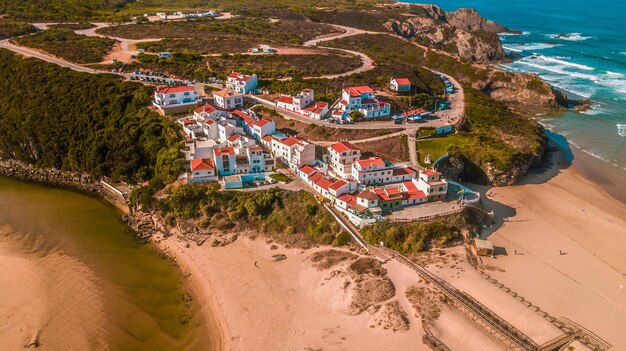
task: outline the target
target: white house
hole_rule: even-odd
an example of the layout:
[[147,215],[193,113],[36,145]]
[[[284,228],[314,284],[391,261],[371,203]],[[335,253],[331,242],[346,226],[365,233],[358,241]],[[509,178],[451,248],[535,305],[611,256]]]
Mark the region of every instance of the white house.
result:
[[342,100],[338,103],[339,108],[344,114],[348,114],[353,111],[358,111],[363,114],[367,118],[372,118],[389,116],[391,112],[391,107],[388,103],[380,101],[376,98],[374,90],[368,86],[360,86],[356,87],[352,87],[343,89],[342,94]]
[[232,90],[225,89],[220,91],[213,93],[214,103],[217,106],[224,109],[233,109],[238,107],[243,106],[243,96],[242,94]]
[[264,118],[258,119],[260,120],[249,122],[247,125],[250,133],[255,139],[260,140],[264,137],[271,134],[275,133],[276,129],[275,122]]
[[360,160],[354,162],[351,175],[359,183],[368,185],[389,183],[392,179],[392,166],[387,164],[381,157],[373,157],[372,158]]
[[213,159],[207,158],[202,159],[195,159],[190,161],[190,175],[188,178],[188,183],[192,183],[205,182],[213,181],[218,179],[214,164]]
[[198,103],[201,99],[195,89],[190,86],[180,86],[176,87],[170,87],[158,89],[154,92],[153,104],[162,114],[185,113],[190,107],[196,107]]
[[390,82],[390,89],[396,92],[410,92],[411,90],[411,83],[409,79],[407,78],[392,78]]
[[292,111],[314,119],[321,119],[328,111],[328,103],[320,101],[315,101],[314,96],[314,91],[310,89],[306,89],[294,96],[282,95],[276,102],[277,107]]
[[360,159],[361,155],[360,150],[352,144],[348,142],[337,142],[328,147],[329,155],[329,160],[328,162],[331,169],[341,178],[346,179],[352,176],[352,166],[354,162]]
[[282,139],[272,139],[272,152],[276,158],[287,164],[291,169],[296,170],[305,165],[310,165],[315,163],[315,145],[295,137],[290,137]]
[[194,110],[194,118],[198,121],[204,121],[211,120],[215,121],[221,117],[225,117],[229,114],[225,110],[216,108],[216,107],[210,104],[206,104],[199,107]]
[[447,192],[448,185],[446,180],[441,177],[441,173],[431,170],[427,170],[419,172],[419,177],[414,183],[418,190],[422,191],[428,197],[428,201],[435,201],[444,200]]
[[244,94],[248,93],[253,92],[257,89],[258,83],[258,79],[256,74],[249,75],[245,75],[237,72],[233,72],[227,76],[227,80],[226,85],[227,89],[233,90],[239,93]]

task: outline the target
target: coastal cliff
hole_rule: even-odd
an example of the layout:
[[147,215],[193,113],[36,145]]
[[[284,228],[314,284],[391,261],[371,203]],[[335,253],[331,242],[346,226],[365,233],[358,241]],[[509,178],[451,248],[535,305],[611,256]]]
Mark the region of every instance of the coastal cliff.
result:
[[452,12],[446,12],[434,5],[416,5],[407,7],[411,14],[402,19],[391,19],[383,25],[386,29],[396,34],[428,47],[445,51],[455,55],[459,58],[481,63],[486,62],[496,62],[506,60],[507,56],[500,43],[497,33],[510,31],[509,29],[495,22],[485,19],[472,9],[462,9]]

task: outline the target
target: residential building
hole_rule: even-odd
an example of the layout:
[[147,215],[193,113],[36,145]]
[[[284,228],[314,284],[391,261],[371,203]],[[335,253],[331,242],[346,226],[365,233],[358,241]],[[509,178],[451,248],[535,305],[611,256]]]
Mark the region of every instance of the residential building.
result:
[[243,100],[243,96],[242,94],[232,90],[225,89],[220,91],[213,93],[214,104],[219,107],[225,109],[234,109],[243,106],[244,101]]
[[417,189],[425,193],[428,198],[428,201],[437,201],[444,200],[447,192],[448,185],[446,180],[441,177],[441,173],[431,170],[427,170],[419,172],[419,178],[414,183]]
[[285,109],[315,119],[320,119],[328,113],[328,103],[320,101],[315,101],[314,96],[314,91],[310,89],[306,89],[294,96],[282,95],[276,102],[277,107]]
[[352,166],[354,162],[360,159],[361,155],[360,150],[352,144],[348,142],[338,142],[328,147],[329,155],[328,163],[333,172],[338,176],[344,179],[350,178],[352,175]]
[[227,76],[227,80],[226,85],[227,89],[233,90],[241,94],[245,94],[256,91],[258,84],[258,79],[256,74],[249,75],[245,75],[237,72],[233,72]]
[[210,104],[206,104],[199,107],[194,110],[194,118],[198,121],[204,121],[211,120],[215,121],[221,117],[225,117],[229,114],[225,110],[216,107]]
[[411,83],[409,79],[407,78],[392,78],[390,82],[390,88],[391,90],[399,93],[406,92],[410,92],[411,90]]
[[258,119],[260,120],[250,122],[247,124],[249,132],[255,139],[260,140],[264,137],[272,134],[276,132],[275,122],[264,118]]
[[353,111],[359,111],[366,118],[372,118],[389,116],[391,112],[391,105],[385,102],[380,101],[376,98],[374,90],[368,86],[360,86],[358,87],[352,87],[343,89],[342,94],[342,99],[338,104],[339,108],[343,113],[343,117]]
[[203,158],[199,159],[195,159],[190,161],[190,175],[188,178],[188,183],[192,183],[205,182],[213,181],[218,179],[213,159],[207,158]]
[[302,166],[315,163],[315,145],[301,139],[294,137],[289,137],[282,139],[272,139],[272,152],[276,158],[288,165],[291,169],[296,170]]
[[170,87],[158,89],[154,92],[153,105],[163,114],[170,114],[187,112],[192,107],[196,107],[198,103],[201,99],[195,89],[190,86],[180,86],[176,87]]

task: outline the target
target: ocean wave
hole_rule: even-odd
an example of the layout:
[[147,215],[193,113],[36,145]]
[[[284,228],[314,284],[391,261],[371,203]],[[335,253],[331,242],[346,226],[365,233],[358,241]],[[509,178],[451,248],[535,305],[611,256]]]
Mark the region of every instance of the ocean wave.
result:
[[583,36],[582,33],[568,33],[566,34],[547,34],[546,36],[550,38],[555,39],[571,41],[582,41],[587,40],[592,38],[594,37],[588,36]]
[[511,44],[503,45],[504,49],[516,52],[531,51],[535,51],[561,46],[560,44],[538,43],[528,43],[524,44]]
[[517,33],[509,32],[498,33],[498,36],[506,37],[507,36],[523,36],[528,35],[531,33],[528,31],[522,31],[521,33]]
[[557,57],[552,57],[541,55],[532,55],[534,56],[536,60],[540,60],[554,63],[566,66],[583,70],[587,71],[596,70],[594,69],[596,68],[585,65],[571,62],[561,59]]
[[624,76],[624,74],[610,71],[607,71],[607,76],[611,78],[623,78]]

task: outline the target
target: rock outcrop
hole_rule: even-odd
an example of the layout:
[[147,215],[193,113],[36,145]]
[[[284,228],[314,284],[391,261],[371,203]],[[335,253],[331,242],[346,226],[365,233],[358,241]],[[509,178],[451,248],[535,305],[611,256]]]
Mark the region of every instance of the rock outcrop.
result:
[[485,19],[472,9],[461,9],[448,13],[433,5],[416,5],[408,7],[412,15],[402,20],[392,19],[383,24],[388,30],[426,46],[442,50],[454,54],[461,58],[480,63],[502,61],[507,58],[496,33],[511,31],[507,28],[490,20]]
[[521,113],[530,114],[548,110],[562,110],[567,103],[567,97],[564,93],[554,90],[551,85],[541,80],[537,74],[505,74],[497,71],[497,74],[493,74],[487,79],[472,83],[472,87],[485,93],[496,100],[502,102],[512,109]]

